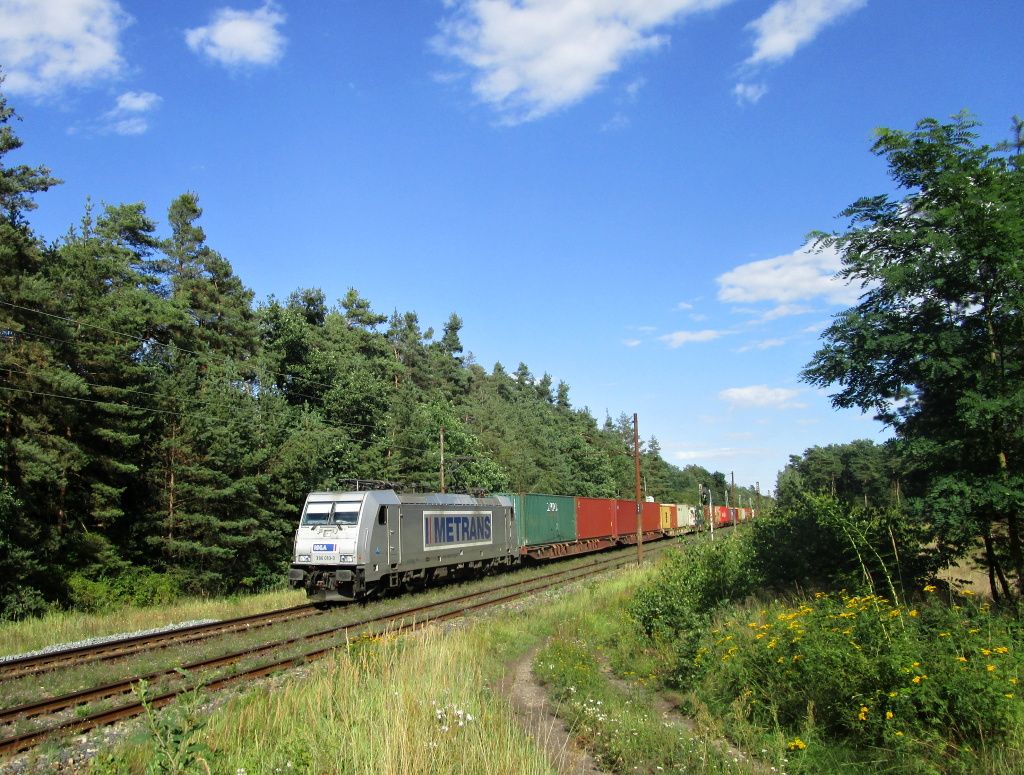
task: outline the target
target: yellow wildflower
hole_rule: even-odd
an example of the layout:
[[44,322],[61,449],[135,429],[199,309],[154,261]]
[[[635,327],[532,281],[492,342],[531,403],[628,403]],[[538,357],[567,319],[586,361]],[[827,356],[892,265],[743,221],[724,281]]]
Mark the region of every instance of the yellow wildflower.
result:
[[807,748],[807,744],[798,737],[796,737],[791,741],[787,745],[788,749],[792,751],[799,750],[803,750]]
[[930,585],[925,585],[923,589],[924,589],[925,592],[930,593],[936,591],[937,587],[933,585],[929,584]]
[[912,678],[912,682],[916,684],[920,684],[922,677],[919,675],[915,675],[913,679]]
[[918,616],[918,612],[915,608],[914,610],[909,611],[909,616],[913,618],[915,618]]
[[989,649],[983,648],[982,647],[981,651],[983,655],[988,656],[992,653]]
[[866,706],[861,705],[859,713],[857,718],[861,721],[866,721],[867,717],[869,710],[870,709]]
[[1008,699],[1012,699],[1014,698],[1014,694],[1012,693],[1006,693],[1004,696]]
[[997,647],[994,649],[995,653],[1000,654],[1007,654],[1010,650],[1006,647],[1004,647],[1000,646],[1002,647]]
[[957,661],[965,663],[969,661],[967,658],[963,656],[957,656]]
[[886,710],[886,719],[888,720],[892,720],[890,719],[894,718],[894,713],[891,711]]
[[989,672],[992,672],[996,670],[996,666],[993,664],[987,664],[985,669]]

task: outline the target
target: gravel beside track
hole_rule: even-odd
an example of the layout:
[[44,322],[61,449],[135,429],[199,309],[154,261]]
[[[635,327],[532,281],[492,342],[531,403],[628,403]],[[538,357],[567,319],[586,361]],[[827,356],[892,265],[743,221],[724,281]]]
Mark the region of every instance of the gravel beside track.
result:
[[159,634],[187,628],[192,626],[215,623],[220,620],[212,619],[186,621],[170,624],[157,628],[94,637],[75,642],[51,645],[39,650],[17,654],[0,656],[0,664],[25,658],[49,654],[54,654],[79,648],[115,642],[135,637]]

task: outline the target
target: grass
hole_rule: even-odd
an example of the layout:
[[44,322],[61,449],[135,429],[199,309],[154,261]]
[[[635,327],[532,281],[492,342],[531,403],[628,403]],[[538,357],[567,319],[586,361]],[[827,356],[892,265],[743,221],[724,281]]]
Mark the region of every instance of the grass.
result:
[[110,613],[85,613],[69,611],[54,611],[37,618],[0,623],[0,655],[12,655],[40,649],[54,644],[74,642],[88,638],[156,628],[183,621],[233,618],[301,604],[305,599],[304,592],[291,590],[281,590],[252,595],[217,599],[202,598],[184,599],[170,605],[143,608],[129,607]]
[[[748,756],[730,747],[710,719],[686,720],[657,710],[660,703],[652,685],[658,665],[649,653],[637,652],[639,644],[623,614],[638,582],[650,573],[647,569],[632,571],[607,584],[583,607],[578,598],[552,607],[557,627],[534,660],[534,672],[547,686],[551,696],[579,742],[592,752],[602,769],[616,773],[650,772],[739,773],[751,771]],[[610,666],[617,666],[625,680],[613,676]]]
[[[545,755],[519,724],[508,704],[489,689],[500,680],[508,662],[537,643],[552,628],[554,620],[539,603],[549,597],[543,592],[520,609],[468,621],[464,626],[426,627],[410,635],[354,639],[329,658],[241,693],[219,708],[194,735],[201,762],[195,766],[225,773],[324,772],[346,773],[373,772],[552,773]],[[156,740],[187,737],[187,711],[178,708],[144,740],[134,739],[92,763],[93,772],[143,772],[151,761],[171,758]],[[177,737],[166,732],[176,713],[180,719]]]
[[[329,658],[217,699],[217,710],[201,712],[202,696],[185,697],[175,708],[150,715],[133,737],[91,763],[93,772],[144,772],[156,761],[167,771],[208,771],[232,775],[283,772],[373,772],[547,773],[552,769],[538,743],[522,728],[507,701],[493,692],[512,661],[536,649],[533,667],[577,741],[586,746],[605,770],[617,772],[782,773],[1002,773],[1024,771],[1024,709],[1016,683],[1024,667],[1020,625],[969,599],[938,600],[935,588],[926,588],[911,606],[877,596],[835,593],[777,601],[752,598],[715,609],[705,626],[683,640],[647,634],[634,618],[639,612],[666,614],[660,598],[639,608],[634,597],[676,561],[656,568],[632,569],[576,584],[565,594],[539,593],[528,600],[454,624],[426,627],[406,636],[354,637]],[[404,604],[385,600],[361,611]]]

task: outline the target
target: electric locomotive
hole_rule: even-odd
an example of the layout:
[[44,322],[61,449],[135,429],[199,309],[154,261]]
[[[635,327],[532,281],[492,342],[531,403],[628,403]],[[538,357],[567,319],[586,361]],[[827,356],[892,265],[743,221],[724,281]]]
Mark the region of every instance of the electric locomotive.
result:
[[480,498],[455,494],[396,494],[392,489],[350,492],[313,492],[307,496],[295,538],[289,582],[293,588],[304,588],[313,603],[360,600],[396,588],[415,589],[436,579],[476,574],[493,568],[517,565],[521,560],[511,499],[500,496]]

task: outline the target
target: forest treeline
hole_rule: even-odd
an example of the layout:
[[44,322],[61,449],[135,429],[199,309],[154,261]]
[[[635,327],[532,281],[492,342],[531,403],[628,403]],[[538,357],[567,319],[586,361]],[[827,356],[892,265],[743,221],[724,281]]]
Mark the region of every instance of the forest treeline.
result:
[[[52,243],[33,231],[28,218],[37,195],[60,182],[44,167],[6,166],[4,157],[22,144],[9,125],[14,112],[0,99],[0,618],[24,617],[54,604],[96,609],[122,601],[147,604],[185,593],[211,594],[268,587],[282,580],[299,508],[308,490],[353,488],[353,479],[374,480],[410,490],[438,490],[442,427],[448,491],[524,491],[633,497],[632,422],[626,415],[601,421],[571,404],[568,385],[520,365],[510,373],[497,363],[487,372],[462,350],[460,317],[453,312],[438,336],[411,311],[381,315],[353,287],[335,303],[319,288],[302,289],[257,303],[226,257],[207,244],[197,195],[185,192],[170,204],[163,229],[142,203],[85,207],[81,221]],[[681,470],[663,461],[655,438],[641,446],[646,491],[664,501],[693,502],[702,483],[724,499],[725,476],[693,465]]]

